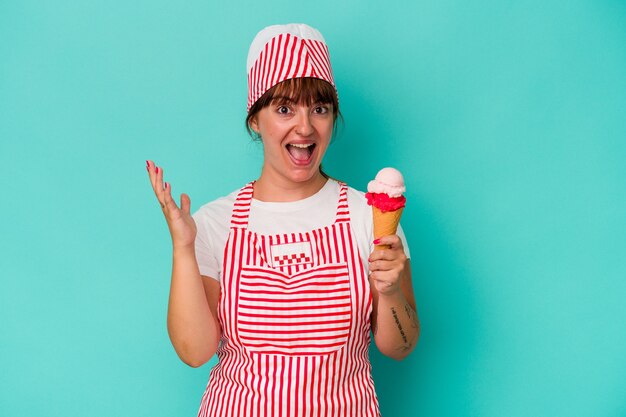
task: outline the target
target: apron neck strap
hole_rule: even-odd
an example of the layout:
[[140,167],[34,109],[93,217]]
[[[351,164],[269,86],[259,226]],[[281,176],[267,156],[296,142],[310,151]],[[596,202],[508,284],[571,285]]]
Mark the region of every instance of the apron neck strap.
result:
[[350,219],[348,204],[347,197],[347,187],[346,183],[339,182],[340,187],[340,195],[337,208],[336,215],[335,223],[344,222],[348,222]]
[[[241,188],[236,198],[231,217],[231,228],[247,229],[248,224],[250,209],[253,193],[254,180]],[[335,223],[344,222],[349,222],[349,211],[347,199],[347,186],[344,182],[339,182],[340,188],[340,194],[336,210]]]
[[241,188],[236,198],[231,217],[231,228],[240,228],[245,229],[247,228],[251,202],[253,193],[253,185],[255,181],[252,181]]

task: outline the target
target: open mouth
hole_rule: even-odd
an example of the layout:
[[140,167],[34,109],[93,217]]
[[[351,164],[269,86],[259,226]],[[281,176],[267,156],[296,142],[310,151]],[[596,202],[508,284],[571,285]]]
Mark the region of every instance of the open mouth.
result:
[[313,143],[305,144],[301,144],[294,143],[286,145],[286,147],[288,152],[296,164],[305,164],[309,163],[314,150],[317,145]]

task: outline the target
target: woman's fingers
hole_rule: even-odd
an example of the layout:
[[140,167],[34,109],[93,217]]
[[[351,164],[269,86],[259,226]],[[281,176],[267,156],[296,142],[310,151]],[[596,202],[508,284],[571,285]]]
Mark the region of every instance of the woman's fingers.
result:
[[372,252],[369,257],[369,261],[372,262],[377,260],[394,261],[399,260],[403,260],[404,254],[404,250],[401,239],[396,235],[388,235],[380,238],[373,243],[375,244],[388,245],[388,248],[384,249],[377,249]]
[[369,263],[369,270],[372,271],[387,271],[395,269],[397,267],[396,263],[382,260],[377,260],[379,261],[374,261]]
[[181,210],[185,213],[189,215],[190,215],[190,206],[191,206],[190,202],[190,198],[187,194],[183,193],[182,193],[180,197]]
[[379,238],[374,244],[379,244],[389,245],[389,249],[379,249],[375,250],[370,254],[368,268],[370,274],[370,278],[380,283],[384,286],[393,285],[397,284],[403,270],[406,258],[400,238],[396,235],[391,235]]
[[173,199],[171,195],[171,186],[166,182],[164,186],[163,177],[164,172],[162,167],[157,166],[153,161],[147,160],[147,166],[154,193],[161,207],[165,212],[178,209],[178,207]]
[[157,177],[158,177],[157,173],[159,169],[154,162],[150,161],[147,161],[148,166],[148,172],[151,184],[152,184],[153,190],[155,194],[160,201],[157,183]]
[[390,249],[377,249],[372,252],[369,257],[369,261],[372,262],[378,260],[391,260],[395,259],[395,255],[393,251]]
[[179,209],[172,195],[171,185],[167,182],[163,183],[164,170],[151,161],[147,161],[147,167],[151,182],[156,196],[162,208],[172,239],[173,246],[185,246],[193,243],[197,232],[197,229],[194,221],[190,214],[190,200],[189,196],[185,194],[181,194],[181,209]]
[[394,250],[395,249],[403,249],[402,241],[401,240],[397,234],[393,234],[395,235],[390,235],[384,236],[379,238],[376,244],[383,245],[388,245],[390,249]]
[[155,184],[157,191],[163,192],[164,188],[163,179],[163,171],[162,167],[156,166],[156,180]]
[[178,207],[172,197],[171,192],[171,186],[169,183],[165,182],[165,184],[163,194],[164,200],[163,200],[165,205],[164,210],[178,210]]
[[405,254],[403,249],[382,249],[378,250],[374,250],[370,255],[368,259],[369,262],[378,261],[398,261],[396,260],[404,261]]
[[146,163],[147,164],[146,166],[150,182],[154,188],[153,176],[154,172],[154,165],[151,160],[147,160]]
[[156,179],[156,166],[153,161],[148,160],[147,163],[147,168],[150,181],[153,187],[153,189],[155,189]]

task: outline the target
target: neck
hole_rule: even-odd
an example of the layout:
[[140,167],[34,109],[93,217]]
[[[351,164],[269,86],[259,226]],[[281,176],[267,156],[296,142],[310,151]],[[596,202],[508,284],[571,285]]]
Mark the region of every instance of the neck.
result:
[[253,198],[261,201],[272,202],[288,202],[301,200],[310,197],[319,191],[326,183],[327,179],[319,172],[310,179],[302,182],[293,182],[284,178],[277,178],[270,175],[264,168],[260,177],[255,183],[254,186]]

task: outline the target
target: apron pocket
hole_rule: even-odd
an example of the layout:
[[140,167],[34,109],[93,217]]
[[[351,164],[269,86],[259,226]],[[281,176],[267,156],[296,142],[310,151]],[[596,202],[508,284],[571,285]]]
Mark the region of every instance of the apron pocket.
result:
[[269,267],[245,266],[241,269],[237,303],[237,330],[239,338],[249,352],[298,356],[305,355],[326,355],[336,351],[346,344],[350,330],[352,315],[350,281],[347,264],[324,264],[290,276]]

